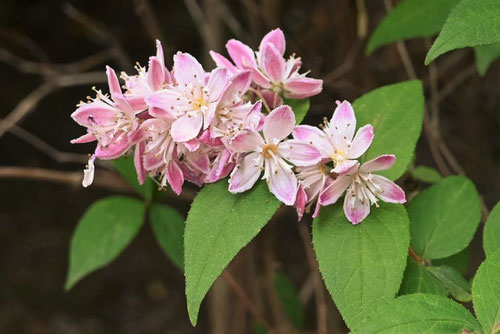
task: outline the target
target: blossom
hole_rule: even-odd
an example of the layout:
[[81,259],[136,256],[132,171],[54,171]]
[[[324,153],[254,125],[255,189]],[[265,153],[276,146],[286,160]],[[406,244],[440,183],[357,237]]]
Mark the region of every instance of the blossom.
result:
[[90,155],[89,158],[88,164],[84,170],[84,176],[82,182],[82,187],[86,187],[90,186],[93,182],[94,178],[95,167],[94,165],[95,155]]
[[348,171],[344,175],[340,175],[319,195],[319,204],[325,206],[335,203],[342,194],[347,190],[344,202],[344,212],[348,220],[354,224],[358,224],[370,214],[370,207],[374,204],[378,207],[378,200],[393,203],[406,203],[404,191],[398,185],[386,178],[380,175],[372,174],[372,172],[388,169],[395,163],[396,157],[391,154],[382,155],[363,164],[360,167],[358,162]]
[[281,97],[296,99],[301,99],[319,94],[322,90],[322,80],[310,78],[306,77],[307,73],[300,74],[299,70],[302,64],[300,58],[296,58],[292,55],[289,59],[285,60],[284,56],[286,45],[285,38],[283,32],[278,28],[265,35],[260,44],[259,51],[255,52],[248,46],[241,42],[233,39],[227,42],[226,47],[229,54],[235,65],[232,64],[227,58],[213,51],[210,52],[213,59],[218,66],[222,68],[227,68],[229,72],[236,73],[243,70],[248,70],[252,71],[252,78],[255,83],[263,89],[263,96],[267,100],[268,104],[274,107],[283,103]]
[[[297,211],[298,219],[300,221],[305,211],[309,211],[311,205],[316,201],[323,190],[331,184],[334,180],[330,172],[331,167],[326,166],[324,160],[319,163],[311,166],[301,167],[296,167],[297,177],[299,184],[296,202],[294,205]],[[314,210],[313,217],[314,218],[318,215],[321,206],[319,202],[317,202]]]
[[250,130],[242,133],[234,138],[231,144],[233,151],[241,154],[240,159],[230,176],[229,183],[229,191],[233,193],[239,193],[250,189],[255,183],[264,169],[263,179],[268,183],[269,190],[281,201],[287,205],[293,205],[295,201],[297,192],[297,179],[288,161],[298,166],[308,166],[318,163],[321,158],[320,153],[312,145],[292,139],[286,139],[291,133],[295,123],[295,115],[289,106],[283,105],[273,110],[265,119],[263,129],[263,137],[257,130]]

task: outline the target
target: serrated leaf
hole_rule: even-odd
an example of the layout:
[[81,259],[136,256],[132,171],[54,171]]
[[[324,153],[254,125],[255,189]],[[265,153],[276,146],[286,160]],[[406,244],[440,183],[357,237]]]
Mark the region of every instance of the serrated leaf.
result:
[[359,328],[351,333],[395,333],[416,334],[427,333],[431,334],[454,333],[466,333],[481,332],[481,327],[472,314],[461,305],[445,297],[428,294],[413,294],[399,297],[388,303],[383,306],[376,312]]
[[451,10],[460,0],[405,0],[395,7],[383,20],[377,27],[369,41],[365,52],[369,54],[380,46],[402,40],[418,37],[427,37],[435,35],[440,31],[446,20]]
[[426,65],[441,55],[447,52],[458,48],[479,46],[498,43],[500,42],[500,1],[496,0],[461,0],[452,10],[441,31],[438,37],[427,54],[425,61]]
[[399,294],[403,295],[417,293],[426,293],[438,295],[446,297],[448,294],[448,292],[440,281],[430,273],[429,273],[424,265],[416,262],[413,258],[409,257],[407,266],[405,271],[404,276]]
[[186,221],[185,236],[184,241],[185,253],[186,292],[189,317],[192,323],[196,324],[200,305],[211,285],[233,258],[266,224],[281,204],[269,191],[266,183],[262,181],[258,182],[252,189],[241,194],[233,194],[229,192],[227,180],[222,180],[214,184],[207,185],[202,189],[193,202]]
[[289,279],[280,271],[275,271],[274,281],[275,287],[279,297],[282,306],[286,314],[293,324],[297,329],[302,329],[304,322],[304,311],[299,299],[297,289]]
[[498,250],[500,250],[500,203],[499,201],[491,211],[487,219],[483,232],[483,247],[485,252],[487,256],[489,256]]
[[492,45],[479,46],[474,48],[477,68],[480,75],[483,76],[485,75],[489,67],[493,61],[500,57],[500,44],[490,44]]
[[146,179],[143,185],[139,184],[136,172],[134,165],[133,157],[121,157],[121,158],[114,160],[114,167],[136,191],[146,199],[151,200],[153,195],[154,187],[154,183],[150,178],[146,178]]
[[496,334],[500,331],[500,261],[500,251],[496,251],[495,253],[488,256],[479,268],[474,278],[472,285],[472,296],[474,308],[477,318],[484,328],[486,333]]
[[464,176],[452,176],[444,179],[418,194],[411,202],[408,208],[411,225],[411,245],[415,252],[424,258],[433,259],[443,258],[457,253],[467,247],[473,237],[481,218],[481,209],[479,196],[473,183]]
[[456,269],[464,276],[468,271],[470,263],[470,245],[463,250],[449,257],[438,259],[432,260],[432,264],[437,266],[442,265],[447,265],[452,267]]
[[76,283],[88,274],[106,265],[115,259],[126,247],[132,240],[138,232],[143,223],[145,210],[144,204],[140,201],[132,198],[120,196],[115,196],[102,199],[96,202],[89,207],[79,222],[71,240],[70,251],[69,269],[66,281],[65,288],[67,290],[71,289]]
[[436,170],[432,168],[425,166],[416,166],[411,172],[412,177],[417,180],[428,183],[436,183],[442,179],[442,177],[440,173]]
[[310,106],[310,100],[309,98],[303,99],[291,99],[283,98],[283,103],[290,106],[295,114],[296,124],[300,124],[308,113]]
[[384,204],[377,208],[373,207],[369,216],[360,225],[353,225],[345,218],[342,206],[338,204],[323,208],[318,218],[313,221],[313,242],[320,269],[325,283],[346,323],[351,328],[356,328],[361,324],[365,317],[382,305],[393,299],[399,289],[405,268],[409,242],[409,224],[406,211],[401,204]]
[[176,210],[165,205],[159,204],[153,204],[150,209],[150,216],[153,232],[158,242],[165,252],[166,254],[181,271],[184,271],[184,250],[183,243],[185,220],[183,216]]
[[472,297],[470,283],[455,269],[449,266],[443,265],[441,266],[430,266],[425,268],[440,281],[451,295],[454,298],[458,301],[463,302],[470,302]]
[[412,160],[416,144],[420,135],[423,120],[424,98],[421,81],[414,80],[386,86],[374,90],[357,99],[353,104],[357,119],[358,127],[369,123],[373,125],[375,136],[372,144],[363,157],[364,162],[383,154],[395,154],[397,158],[396,163],[391,168],[380,173],[393,181],[403,175]]

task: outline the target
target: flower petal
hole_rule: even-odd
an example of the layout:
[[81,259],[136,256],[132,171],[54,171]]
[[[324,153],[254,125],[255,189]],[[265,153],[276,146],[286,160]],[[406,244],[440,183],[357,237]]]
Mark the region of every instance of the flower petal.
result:
[[235,104],[231,102],[235,96],[240,97],[245,94],[250,86],[252,79],[252,71],[243,71],[232,77],[231,83],[224,92],[223,96],[221,98],[221,103],[226,105]]
[[229,75],[227,70],[223,68],[215,68],[210,74],[206,88],[207,88],[208,92],[208,97],[210,101],[215,101],[219,99],[226,89],[229,82]]
[[259,48],[260,50],[264,50],[263,49],[267,43],[270,43],[274,45],[274,46],[279,52],[282,56],[284,54],[286,46],[285,37],[283,31],[278,28],[271,31],[265,35],[261,41]]
[[371,177],[374,184],[381,188],[382,192],[377,192],[376,195],[378,197],[382,200],[386,202],[393,203],[405,203],[406,201],[405,194],[403,190],[395,183],[388,179],[382,176],[373,174],[372,173]]
[[370,205],[369,201],[362,201],[358,196],[352,196],[349,189],[345,197],[344,202],[344,212],[347,218],[351,223],[356,225],[366,218],[370,212]]
[[204,83],[205,73],[200,63],[191,55],[187,53],[178,52],[174,57],[174,63],[173,68],[174,72],[174,76],[178,84],[184,85],[189,84],[195,82],[199,86],[203,86]]
[[296,210],[299,222],[301,220],[305,211],[305,206],[307,202],[307,195],[302,186],[299,185],[295,203],[294,206]]
[[150,57],[149,61],[148,70],[148,82],[150,86],[153,90],[157,90],[160,89],[165,80],[164,79],[164,70],[163,66],[160,62],[156,57]]
[[333,115],[329,125],[329,129],[332,135],[332,138],[337,149],[347,151],[347,142],[351,142],[353,138],[354,133],[356,126],[356,119],[353,108],[349,102],[345,101],[338,105]]
[[77,122],[79,125],[87,127],[96,125],[101,126],[109,125],[114,124],[117,114],[116,110],[112,107],[102,101],[96,100],[96,101],[86,104],[81,105],[76,111],[71,114],[71,116],[75,122]]
[[291,139],[293,140],[287,140],[279,144],[277,149],[279,154],[284,158],[292,163],[297,166],[309,166],[314,165],[320,162],[322,157],[320,153],[314,146],[301,141]]
[[226,43],[226,47],[229,54],[232,59],[238,68],[245,69],[256,69],[257,67],[254,53],[251,48],[241,42],[237,40],[231,39]]
[[242,160],[233,170],[229,179],[229,191],[232,193],[240,193],[250,189],[255,183],[258,179],[261,173],[261,169],[263,162],[263,160],[259,153],[254,152],[246,155]]
[[330,205],[336,202],[340,196],[341,197],[345,190],[351,185],[352,181],[352,176],[339,176],[321,192],[318,200],[321,205],[324,206]]
[[313,96],[319,94],[322,90],[323,84],[322,80],[304,77],[298,77],[289,79],[284,82],[285,97],[293,99],[301,99]]
[[89,159],[86,167],[84,170],[84,176],[82,181],[82,185],[83,187],[87,187],[91,185],[93,183],[95,170],[94,162],[95,158],[95,155],[91,155]]
[[392,154],[385,154],[387,155],[382,155],[378,157],[366,162],[360,167],[360,171],[364,173],[369,173],[375,171],[385,170],[390,168],[391,167],[392,167],[396,160],[396,156]]
[[278,83],[282,81],[285,68],[285,61],[283,57],[273,44],[266,44],[261,52],[263,52],[262,57],[263,62],[261,65],[264,70],[272,82]]
[[306,125],[297,125],[299,126],[295,126],[292,132],[294,139],[302,140],[308,142],[317,140],[318,137],[324,136],[324,133],[318,128],[314,126]]
[[269,144],[275,141],[280,141],[290,135],[295,125],[295,116],[289,105],[283,105],[276,108],[268,114],[265,120],[263,129],[264,137]]
[[357,160],[341,160],[335,167],[335,168],[330,171],[336,173],[343,175],[341,174],[346,174],[357,164],[358,164]]
[[230,73],[234,74],[238,71],[236,67],[225,57],[218,53],[214,51],[209,51],[209,53],[211,57],[219,68],[226,68]]
[[106,66],[106,73],[109,87],[112,98],[114,99],[115,94],[117,94],[121,95],[122,93],[120,85],[117,77],[115,72],[110,66]]
[[371,144],[374,137],[374,130],[372,125],[368,124],[358,129],[358,130],[355,136],[347,153],[347,157],[350,159],[356,159],[360,157],[360,156],[364,154]]
[[256,131],[246,131],[236,136],[230,143],[230,147],[234,152],[243,153],[247,152],[256,151],[264,145],[263,137]]
[[143,157],[145,148],[145,144],[144,142],[136,145],[134,155],[134,164],[136,171],[138,179],[139,184],[141,185],[144,183],[147,176],[147,172],[145,168],[144,169]]
[[177,163],[173,161],[168,164],[167,171],[166,170],[168,182],[170,185],[173,191],[179,196],[182,191],[182,186],[184,182],[184,177],[183,173],[181,169],[177,164]]
[[295,203],[297,192],[298,185],[297,184],[297,179],[291,168],[284,168],[285,164],[284,161],[277,163],[266,158],[266,169],[270,169],[268,184],[269,190],[281,201],[285,204],[291,206]]
[[190,140],[196,137],[199,133],[201,129],[203,121],[203,115],[199,113],[192,116],[187,114],[181,117],[172,123],[171,134],[173,139],[177,142],[185,142]]
[[96,140],[96,138],[94,134],[90,132],[70,141],[72,143],[70,144],[75,144],[88,143]]
[[160,90],[152,94],[145,99],[146,102],[150,108],[150,114],[155,117],[166,119],[176,119],[178,115],[192,109],[187,100],[183,95],[171,90],[163,89],[165,90]]

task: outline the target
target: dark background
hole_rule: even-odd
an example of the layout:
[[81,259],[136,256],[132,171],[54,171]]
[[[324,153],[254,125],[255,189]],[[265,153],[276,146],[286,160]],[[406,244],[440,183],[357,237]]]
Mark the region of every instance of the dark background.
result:
[[[87,154],[93,150],[93,144],[73,146],[68,142],[85,131],[69,118],[79,100],[91,95],[91,83],[54,90],[17,124],[18,128],[0,137],[0,333],[235,333],[252,331],[253,319],[223,282],[218,281],[202,307],[197,328],[189,325],[184,294],[184,277],[158,247],[148,224],[121,256],[109,266],[92,274],[67,293],[63,289],[67,266],[70,237],[80,216],[92,202],[107,195],[125,192],[117,175],[98,167],[97,176],[102,182],[86,189],[80,187],[80,177],[85,161],[76,162],[60,162],[27,142],[25,130],[60,151]],[[32,62],[54,64],[72,63],[99,52],[104,59],[85,71],[104,71],[105,63],[130,73],[135,60],[146,66],[148,57],[155,52],[154,37],[162,37],[167,65],[171,66],[173,53],[177,50],[188,52],[201,59],[208,71],[214,66],[206,51],[213,49],[225,55],[224,44],[227,39],[236,37],[256,49],[262,36],[271,29],[281,26],[287,38],[287,55],[295,52],[304,62],[303,68],[312,70],[310,76],[325,79],[324,93],[311,99],[312,108],[304,123],[318,124],[323,116],[330,116],[336,99],[352,100],[377,87],[409,79],[394,44],[383,47],[367,58],[363,52],[366,40],[357,23],[367,22],[368,37],[386,13],[383,0],[279,1],[249,0],[151,1],[152,11],[159,22],[156,29],[140,1],[7,1],[0,2],[0,102],[0,118],[5,118],[24,97],[46,80],[53,80],[53,74],[31,74],[20,71],[22,64],[11,59],[12,54]],[[461,166],[476,185],[489,209],[498,201],[500,144],[500,62],[494,63],[485,77],[481,78],[474,69],[474,58],[472,50],[459,50],[438,58],[438,87],[449,91],[440,103],[440,133]],[[265,285],[266,273],[277,268],[286,273],[300,291],[309,275],[309,269],[293,211],[285,210],[232,262],[231,269],[237,281],[253,296],[252,287]],[[419,78],[429,81],[428,68],[422,64],[428,48],[422,38],[406,43]],[[5,167],[33,167],[62,172],[73,179],[57,182],[39,180],[32,170],[20,170],[25,174],[14,178]],[[423,134],[417,147],[416,164],[436,167]],[[330,332],[346,332],[345,328],[330,298],[328,298],[328,319]],[[307,331],[316,329],[314,297],[310,293],[305,303]],[[470,277],[483,257],[479,237],[473,243]],[[408,193],[426,186],[406,178],[401,181]],[[197,3],[203,17],[193,17],[186,7]],[[176,199],[173,204],[185,213],[188,202]],[[36,65],[39,71],[52,65]],[[366,13],[358,6],[366,3]],[[81,12],[89,16],[81,21]]]

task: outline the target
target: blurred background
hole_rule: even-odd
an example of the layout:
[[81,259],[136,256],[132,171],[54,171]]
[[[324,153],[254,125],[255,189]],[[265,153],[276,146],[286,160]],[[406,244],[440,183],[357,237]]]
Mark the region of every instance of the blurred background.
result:
[[[437,161],[424,131],[418,144],[415,165],[425,165],[453,173],[464,172],[475,183],[487,206],[491,208],[499,197],[500,123],[500,61],[493,64],[484,78],[478,75],[472,50],[457,50],[443,56],[431,67],[424,67],[423,62],[431,41],[413,40],[406,43],[412,65],[403,62],[396,45],[383,46],[367,58],[364,51],[367,39],[390,8],[391,2],[386,0],[275,1],[255,0],[134,0],[67,1],[2,0],[0,6],[0,195],[0,333],[243,333],[259,331],[252,315],[226,282],[218,279],[202,306],[198,326],[193,329],[188,320],[184,292],[184,276],[169,260],[157,244],[147,223],[128,249],[110,265],[90,275],[67,293],[63,289],[68,261],[69,242],[78,219],[92,202],[110,194],[132,193],[125,181],[110,168],[98,167],[95,184],[85,190],[80,184],[87,153],[93,152],[94,144],[72,146],[69,141],[85,131],[69,118],[77,103],[93,93],[90,87],[106,88],[104,65],[132,73],[135,62],[146,65],[149,56],[155,53],[154,39],[159,38],[164,45],[167,67],[171,66],[173,53],[179,50],[194,54],[209,71],[214,65],[207,53],[212,49],[226,55],[224,44],[230,38],[236,38],[256,49],[263,35],[278,26],[285,31],[288,55],[294,53],[303,58],[303,68],[311,70],[310,77],[324,79],[324,93],[311,99],[311,109],[304,123],[318,124],[322,117],[331,115],[336,99],[352,100],[379,86],[408,80],[413,68],[417,77],[424,80],[429,108],[439,111],[439,146],[447,166]],[[314,278],[303,244],[304,230],[298,228],[293,210],[285,209],[229,265],[233,276],[280,332],[292,332],[289,320],[276,302],[276,292],[272,285],[273,275],[278,271],[286,276],[296,290],[303,309],[303,332],[315,332],[317,301],[313,287]],[[323,290],[329,330],[334,334],[347,331],[327,292]],[[483,258],[479,240],[473,240],[469,278]],[[174,198],[170,193],[167,202],[186,214],[190,197]],[[409,193],[426,186],[406,176],[400,182]]]

